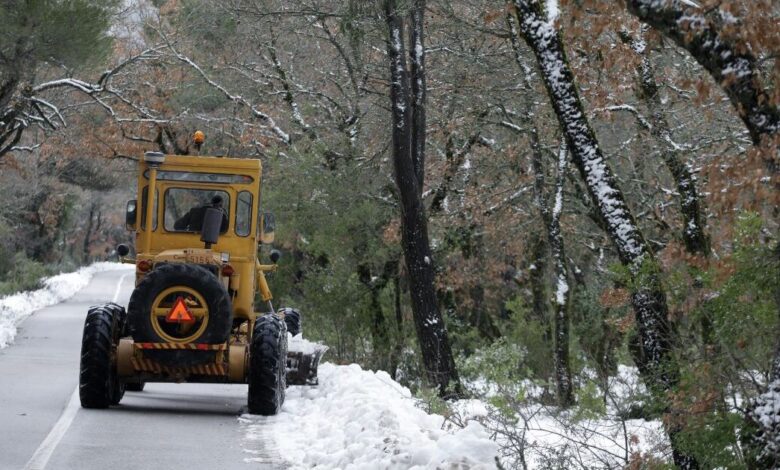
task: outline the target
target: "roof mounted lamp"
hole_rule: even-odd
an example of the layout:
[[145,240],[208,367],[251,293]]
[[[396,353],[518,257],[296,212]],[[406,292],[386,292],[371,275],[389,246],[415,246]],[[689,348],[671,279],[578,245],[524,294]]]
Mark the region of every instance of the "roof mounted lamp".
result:
[[198,156],[199,155],[203,144],[205,141],[205,135],[202,131],[198,130],[193,135],[193,142],[197,151]]

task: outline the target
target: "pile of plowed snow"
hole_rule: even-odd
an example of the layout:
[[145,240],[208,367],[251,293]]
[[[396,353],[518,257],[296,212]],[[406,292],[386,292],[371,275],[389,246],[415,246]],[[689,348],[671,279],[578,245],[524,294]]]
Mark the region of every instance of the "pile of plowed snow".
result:
[[[428,414],[418,407],[409,390],[396,382],[385,372],[366,371],[355,365],[341,366],[325,363],[319,367],[319,387],[296,386],[288,388],[286,400],[280,414],[272,417],[244,415],[240,418],[248,440],[247,452],[254,455],[246,461],[262,463],[273,454],[274,459],[282,458],[293,469],[313,468],[334,469],[419,469],[438,468],[483,469],[494,468],[498,448],[479,423],[472,421],[464,428],[445,429],[443,416]],[[260,452],[252,449],[252,441],[257,441]]]
[[42,280],[43,288],[33,291],[26,291],[0,298],[0,349],[4,348],[11,344],[17,332],[16,326],[25,318],[37,310],[56,304],[71,297],[88,284],[95,273],[111,270],[132,268],[117,263],[99,262],[70,273],[65,273],[50,277]]

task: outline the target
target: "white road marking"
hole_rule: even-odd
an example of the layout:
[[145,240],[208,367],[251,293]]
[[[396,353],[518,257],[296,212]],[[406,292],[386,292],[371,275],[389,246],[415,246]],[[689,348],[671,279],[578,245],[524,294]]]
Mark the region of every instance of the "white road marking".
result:
[[[26,464],[23,470],[44,470],[51,456],[71,425],[80,407],[79,388],[77,385],[66,406],[57,422]],[[117,284],[116,290],[112,301],[117,302],[120,292],[121,286],[124,280],[130,273],[121,276]]]
[[131,273],[127,273],[123,275],[122,275],[118,281],[114,296],[113,297],[112,302],[117,302],[118,298],[120,294],[121,287],[124,280]]
[[72,423],[80,406],[79,399],[79,389],[77,385],[65,409],[57,422],[44,440],[24,467],[24,470],[43,470],[48,462],[52,454]]

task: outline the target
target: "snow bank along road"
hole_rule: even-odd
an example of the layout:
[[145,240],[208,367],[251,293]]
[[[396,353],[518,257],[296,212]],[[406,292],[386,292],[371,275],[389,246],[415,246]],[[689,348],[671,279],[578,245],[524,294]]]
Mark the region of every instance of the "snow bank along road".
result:
[[[127,392],[120,405],[106,410],[80,409],[77,391],[80,344],[84,318],[89,306],[112,300],[126,305],[133,286],[133,270],[116,265],[116,269],[96,272],[90,282],[75,283],[76,287],[87,286],[65,301],[39,310],[19,325],[13,344],[0,350],[0,469],[43,469],[68,470],[160,468],[167,469],[227,469],[300,468],[383,469],[436,468],[480,469],[495,468],[493,461],[497,448],[476,422],[463,429],[442,430],[442,418],[416,408],[408,390],[393,382],[387,373],[365,371],[356,366],[322,365],[319,387],[290,387],[281,415],[268,418],[244,415],[247,386],[212,384],[148,384],[142,393]],[[49,304],[68,297],[60,292]],[[13,336],[6,327],[5,341]]]

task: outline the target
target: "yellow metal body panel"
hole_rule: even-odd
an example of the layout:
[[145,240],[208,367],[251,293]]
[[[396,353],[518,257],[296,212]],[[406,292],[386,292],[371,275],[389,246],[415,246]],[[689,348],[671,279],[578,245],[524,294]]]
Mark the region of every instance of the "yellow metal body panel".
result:
[[[156,166],[147,164],[142,158],[138,165],[138,214],[145,214],[144,218],[137,217],[135,225],[137,254],[136,263],[147,259],[153,263],[164,262],[178,262],[220,266],[224,264],[222,256],[229,256],[228,263],[234,268],[234,275],[221,279],[234,294],[232,301],[235,318],[253,321],[255,317],[253,305],[256,288],[260,287],[262,297],[270,299],[271,295],[257,266],[259,234],[262,166],[260,160],[195,156],[166,155],[164,163]],[[225,207],[229,214],[227,231],[219,236],[218,242],[209,249],[205,249],[199,233],[188,233],[165,230],[165,192],[173,188],[214,190],[223,191],[229,195],[229,207]],[[245,191],[253,195],[248,236],[239,236],[235,231],[238,194]],[[186,181],[167,179],[162,176],[166,172],[203,173],[213,175],[234,175],[241,178],[224,178],[226,182]],[[152,204],[146,204],[143,197],[145,187],[152,199]],[[137,270],[136,283],[140,282],[145,273]]]

